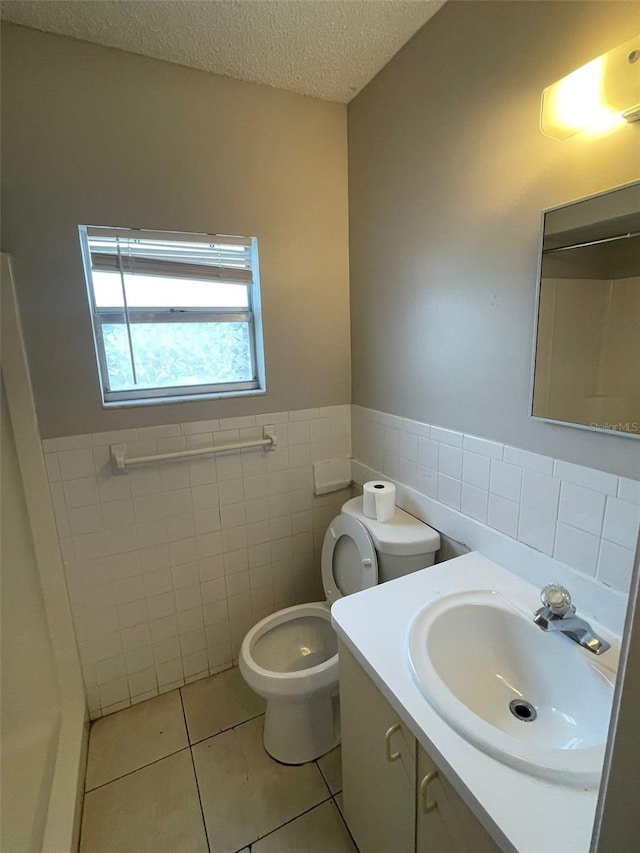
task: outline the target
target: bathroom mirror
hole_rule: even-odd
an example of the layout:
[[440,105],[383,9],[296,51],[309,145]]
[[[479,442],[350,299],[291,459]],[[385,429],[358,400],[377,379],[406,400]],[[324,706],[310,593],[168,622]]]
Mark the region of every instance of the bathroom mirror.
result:
[[640,439],[640,186],[639,182],[544,211],[539,269],[531,405],[531,416],[543,420]]

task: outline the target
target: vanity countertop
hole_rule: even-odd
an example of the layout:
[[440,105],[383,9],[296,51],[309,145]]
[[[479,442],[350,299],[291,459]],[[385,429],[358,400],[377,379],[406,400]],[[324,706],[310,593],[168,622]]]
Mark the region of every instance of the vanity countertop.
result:
[[[504,850],[533,853],[550,847],[563,853],[588,853],[598,793],[597,788],[570,787],[520,772],[493,758],[469,743],[444,721],[420,691],[411,674],[406,651],[406,633],[415,615],[428,603],[442,596],[466,590],[495,589],[516,601],[530,603],[531,614],[539,605],[539,590],[511,572],[474,552],[338,600],[332,607],[332,621],[339,637],[359,662],[422,746],[439,766],[470,808]],[[587,654],[576,645],[576,654]]]

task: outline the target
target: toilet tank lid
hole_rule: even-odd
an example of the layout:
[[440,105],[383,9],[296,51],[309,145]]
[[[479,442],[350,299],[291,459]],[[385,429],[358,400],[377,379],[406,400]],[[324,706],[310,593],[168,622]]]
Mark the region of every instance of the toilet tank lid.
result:
[[363,514],[363,497],[357,497],[346,502],[341,509],[342,513],[353,516],[365,526],[373,541],[377,551],[383,554],[398,556],[409,556],[421,554],[432,554],[440,548],[440,537],[438,532],[418,519],[397,507],[394,516],[389,522],[381,523]]

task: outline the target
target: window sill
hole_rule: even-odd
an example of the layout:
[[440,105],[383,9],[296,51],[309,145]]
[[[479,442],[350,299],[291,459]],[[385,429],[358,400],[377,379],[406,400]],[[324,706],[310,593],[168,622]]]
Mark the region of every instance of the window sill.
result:
[[230,391],[214,393],[188,395],[165,397],[156,397],[144,399],[112,401],[107,402],[102,401],[103,408],[108,409],[114,409],[166,405],[170,405],[180,403],[191,403],[212,400],[230,399],[262,395],[266,394],[266,388],[257,388],[241,391]]

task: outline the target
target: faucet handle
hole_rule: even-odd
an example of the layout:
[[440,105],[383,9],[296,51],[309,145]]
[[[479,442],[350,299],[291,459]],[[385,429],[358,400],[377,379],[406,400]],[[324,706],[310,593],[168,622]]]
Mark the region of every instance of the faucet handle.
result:
[[552,583],[544,586],[541,592],[540,597],[541,602],[556,616],[562,617],[571,611],[575,612],[575,608],[572,605],[572,600],[569,591],[561,585]]

